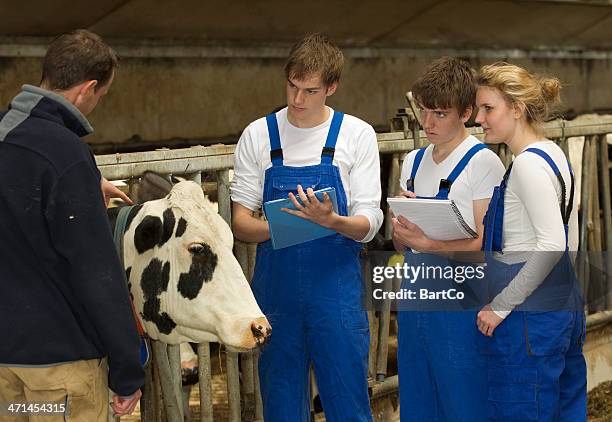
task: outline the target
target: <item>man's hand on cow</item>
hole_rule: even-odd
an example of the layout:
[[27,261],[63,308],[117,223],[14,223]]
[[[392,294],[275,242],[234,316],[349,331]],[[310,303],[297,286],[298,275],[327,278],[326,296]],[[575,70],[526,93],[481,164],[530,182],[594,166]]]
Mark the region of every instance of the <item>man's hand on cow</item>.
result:
[[320,201],[316,196],[312,188],[307,188],[306,193],[303,189],[301,185],[297,185],[297,190],[300,202],[292,192],[289,193],[288,197],[293,203],[296,208],[296,210],[285,208],[281,209],[288,213],[314,222],[324,227],[330,227],[333,223],[334,219],[338,215],[334,212],[332,202],[329,196],[325,191],[323,194],[323,201]]
[[399,248],[400,246],[409,247],[415,250],[423,252],[431,250],[431,240],[425,234],[422,229],[402,216],[394,217],[392,218],[393,232],[393,242],[397,250],[404,250]]
[[141,397],[142,393],[139,388],[134,394],[129,397],[125,398],[115,395],[113,396],[111,406],[113,410],[115,416],[124,416],[129,415],[133,412]]
[[101,182],[101,188],[104,199],[105,206],[108,206],[111,198],[117,198],[122,200],[129,205],[133,205],[133,201],[123,192],[117,187],[106,179],[107,178],[102,177]]

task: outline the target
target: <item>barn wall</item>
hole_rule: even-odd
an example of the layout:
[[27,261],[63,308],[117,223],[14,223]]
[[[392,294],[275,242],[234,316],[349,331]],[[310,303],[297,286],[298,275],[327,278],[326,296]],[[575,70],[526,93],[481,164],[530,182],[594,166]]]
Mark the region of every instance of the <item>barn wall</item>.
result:
[[[200,138],[207,139],[237,137],[249,122],[284,104],[283,58],[124,58],[111,90],[90,117],[96,131],[87,141],[94,143],[120,143],[136,139],[161,142],[174,138]],[[397,55],[366,58],[348,57],[340,88],[329,102],[331,106],[355,115],[379,127],[384,127],[397,108],[405,106],[404,93],[433,56]],[[612,109],[612,65],[609,59],[539,59],[517,59],[511,61],[538,72],[547,72],[560,77],[565,86],[563,93],[564,107],[580,113],[600,109]],[[0,105],[4,108],[23,83],[38,84],[41,58],[0,57]],[[495,60],[474,58],[470,62],[476,67]]]

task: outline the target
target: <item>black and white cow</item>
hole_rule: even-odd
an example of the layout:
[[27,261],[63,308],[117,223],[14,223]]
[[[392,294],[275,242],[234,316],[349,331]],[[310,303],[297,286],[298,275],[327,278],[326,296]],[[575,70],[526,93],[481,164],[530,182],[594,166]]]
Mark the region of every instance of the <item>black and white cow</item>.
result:
[[[219,215],[196,183],[184,181],[175,185],[166,197],[138,205],[131,210],[124,236],[124,259],[129,289],[132,294],[135,308],[140,317],[145,331],[152,338],[170,344],[189,342],[220,342],[233,349],[240,350],[251,349],[264,343],[271,333],[271,327],[256,302],[249,285],[239,264],[232,253],[233,237],[229,226]],[[109,217],[114,228],[118,210],[109,208]]]

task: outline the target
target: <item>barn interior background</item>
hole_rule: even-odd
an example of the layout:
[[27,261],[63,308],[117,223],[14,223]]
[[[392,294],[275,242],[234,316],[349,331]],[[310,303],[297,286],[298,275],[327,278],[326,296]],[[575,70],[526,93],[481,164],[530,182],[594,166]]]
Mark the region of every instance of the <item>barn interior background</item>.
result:
[[[97,161],[109,179],[135,177],[148,168],[168,173],[185,173],[189,162],[190,177],[201,181],[200,170],[218,175],[220,209],[228,218],[227,183],[234,144],[247,123],[285,104],[282,67],[291,43],[307,32],[324,31],[342,47],[347,60],[340,88],[328,104],[370,122],[378,131],[382,157],[385,162],[383,180],[393,180],[405,153],[423,140],[409,112],[396,114],[407,106],[405,93],[429,61],[446,54],[466,59],[475,67],[503,59],[537,72],[554,74],[564,83],[562,115],[568,119],[585,113],[612,113],[612,0],[352,0],[314,0],[309,2],[190,0],[167,2],[147,0],[67,1],[26,0],[19,2],[0,1],[0,104],[4,109],[23,83],[39,83],[41,61],[48,43],[55,35],[77,28],[87,28],[103,36],[121,55],[121,66],[109,93],[90,117],[96,132],[86,140],[100,156]],[[586,164],[581,181],[581,239],[584,250],[609,251],[611,246],[609,144],[605,135],[612,132],[612,120],[594,116],[587,122],[552,122],[549,136],[584,153],[578,162]],[[610,276],[598,281],[607,296],[591,310],[598,318],[590,335],[590,389],[612,380],[612,327],[610,323]],[[392,316],[371,315],[373,338],[371,370],[373,391],[385,398],[394,393],[393,373],[386,374],[389,330],[393,331]],[[257,420],[257,402],[251,416],[245,414],[246,390],[243,385],[230,402],[229,420]],[[183,148],[194,145],[212,145],[222,142],[230,146],[152,151],[163,147]],[[239,245],[247,274],[249,266],[247,245]],[[394,409],[379,412],[378,420],[391,420]],[[593,417],[612,414],[612,403],[605,411],[592,413]],[[391,182],[386,191],[392,194],[395,188]],[[571,141],[574,136],[587,136],[581,140]],[[201,411],[202,421],[210,416]]]

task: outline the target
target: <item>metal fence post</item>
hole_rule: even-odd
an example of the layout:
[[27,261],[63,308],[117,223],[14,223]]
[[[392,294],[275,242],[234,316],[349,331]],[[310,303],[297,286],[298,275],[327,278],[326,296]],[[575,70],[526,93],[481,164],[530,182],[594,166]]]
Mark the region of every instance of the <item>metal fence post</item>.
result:
[[606,135],[602,135],[599,142],[600,148],[599,152],[600,180],[601,178],[600,188],[602,203],[604,234],[604,247],[602,248],[606,253],[605,273],[607,276],[604,285],[606,295],[606,299],[604,305],[605,309],[612,307],[612,216],[610,174],[609,149]]
[[170,367],[167,350],[167,345],[154,339],[152,342],[152,347],[154,351],[154,356],[159,372],[163,398],[165,405],[166,414],[168,422],[183,422],[183,419],[181,415],[181,408],[175,391],[173,378]]
[[200,409],[200,422],[213,422],[212,379],[210,347],[210,343],[206,342],[198,344],[197,351],[198,356],[199,374]]
[[184,420],[183,408],[182,403],[182,384],[181,375],[180,354],[179,345],[177,344],[175,345],[168,345],[167,348],[169,367],[171,372],[173,389],[178,404],[179,404],[178,408],[181,420]]

